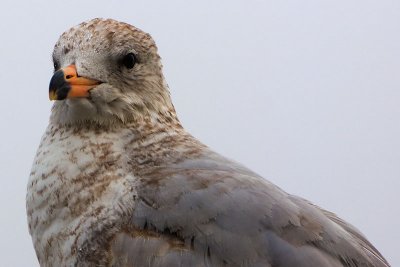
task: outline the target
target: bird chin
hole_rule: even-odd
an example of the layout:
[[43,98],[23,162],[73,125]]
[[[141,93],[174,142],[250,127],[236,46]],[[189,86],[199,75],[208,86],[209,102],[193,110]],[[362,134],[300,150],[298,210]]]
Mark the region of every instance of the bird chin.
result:
[[72,125],[77,123],[80,121],[86,121],[96,116],[97,112],[96,106],[94,104],[89,98],[76,98],[74,99],[67,99],[60,101],[56,101],[53,106],[53,110],[51,118],[51,122],[53,123],[65,125]]
[[65,103],[71,111],[72,110],[73,110],[77,112],[87,113],[89,111],[93,110],[94,106],[94,104],[91,99],[90,97],[86,98],[81,98],[67,99],[66,98]]
[[109,104],[101,101],[95,97],[93,98],[82,98],[68,99],[61,101],[56,101],[53,107],[53,111],[50,119],[51,123],[58,124],[58,125],[75,126],[81,127],[86,125],[91,127],[95,125],[107,128],[107,127],[114,126],[121,123],[125,118],[122,110],[113,110]]

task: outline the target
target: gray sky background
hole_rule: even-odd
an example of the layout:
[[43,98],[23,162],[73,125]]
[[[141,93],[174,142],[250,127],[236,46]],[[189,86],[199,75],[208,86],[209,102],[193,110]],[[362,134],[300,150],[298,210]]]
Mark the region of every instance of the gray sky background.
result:
[[157,43],[163,60],[165,73],[178,114],[188,130],[202,141],[221,153],[243,163],[289,192],[306,198],[323,207],[336,213],[359,228],[394,266],[400,266],[399,241],[400,193],[400,1],[343,0],[327,1],[316,0],[190,1],[71,1],[2,1],[0,13],[0,70],[1,86],[0,109],[1,140],[0,165],[1,172],[0,201],[0,246],[2,266],[38,266],[27,228],[25,209],[26,186],[34,154],[48,121],[51,104],[48,98],[48,83],[52,73],[51,53],[58,36],[73,25],[95,17],[109,17],[130,23],[152,34]]

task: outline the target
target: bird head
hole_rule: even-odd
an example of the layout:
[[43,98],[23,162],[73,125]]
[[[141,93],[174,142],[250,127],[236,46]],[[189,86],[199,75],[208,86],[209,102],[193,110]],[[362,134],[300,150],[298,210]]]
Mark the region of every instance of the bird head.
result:
[[137,28],[128,24],[109,19],[93,19],[70,29],[62,34],[56,44],[53,52],[54,74],[50,81],[49,92],[50,100],[55,100],[52,111],[51,122],[60,124],[71,125],[91,124],[104,125],[126,124],[135,121],[160,117],[171,117],[176,118],[175,111],[171,101],[167,85],[163,76],[161,60],[155,43],[151,36]]

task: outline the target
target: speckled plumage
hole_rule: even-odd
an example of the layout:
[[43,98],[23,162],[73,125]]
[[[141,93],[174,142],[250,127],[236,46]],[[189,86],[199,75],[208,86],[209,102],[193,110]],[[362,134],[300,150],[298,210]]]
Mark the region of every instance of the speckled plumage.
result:
[[[155,43],[149,35],[130,25],[112,20],[95,19],[72,28],[63,34],[55,47],[53,55],[56,68],[75,64],[79,75],[101,81],[100,85],[91,90],[89,98],[69,99],[55,102],[48,127],[41,141],[32,169],[28,185],[27,206],[29,228],[37,255],[41,266],[267,266],[273,267],[368,266],[390,266],[377,250],[353,227],[331,213],[320,208],[303,199],[288,194],[250,170],[212,151],[185,131],[176,116],[162,72],[162,67]],[[138,56],[138,62],[131,71],[119,64],[119,57],[131,52]]]

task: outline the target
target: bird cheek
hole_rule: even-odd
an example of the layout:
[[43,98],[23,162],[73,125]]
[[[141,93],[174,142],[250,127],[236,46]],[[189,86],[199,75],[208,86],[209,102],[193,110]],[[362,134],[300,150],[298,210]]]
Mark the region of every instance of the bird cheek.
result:
[[103,83],[90,90],[90,96],[93,100],[98,102],[101,103],[110,103],[114,101],[119,98],[120,98],[121,93],[120,92],[117,88],[113,87],[106,83]]

